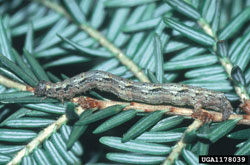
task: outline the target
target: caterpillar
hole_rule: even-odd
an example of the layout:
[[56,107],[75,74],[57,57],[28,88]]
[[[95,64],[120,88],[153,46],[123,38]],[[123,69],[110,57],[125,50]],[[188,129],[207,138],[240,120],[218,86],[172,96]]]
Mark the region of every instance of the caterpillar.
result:
[[232,106],[223,93],[213,91],[206,89],[176,83],[158,84],[140,82],[136,82],[123,78],[119,77],[107,72],[101,71],[88,71],[75,76],[71,78],[65,80],[61,82],[53,83],[44,81],[40,81],[38,85],[35,88],[35,95],[56,98],[62,101],[65,99],[71,99],[76,95],[90,90],[94,88],[103,91],[112,93],[123,100],[130,101],[141,102],[151,104],[169,104],[179,106],[190,106],[194,108],[194,110],[198,110],[202,108],[209,109],[217,111],[221,111],[223,116],[223,120],[228,119],[233,110]]

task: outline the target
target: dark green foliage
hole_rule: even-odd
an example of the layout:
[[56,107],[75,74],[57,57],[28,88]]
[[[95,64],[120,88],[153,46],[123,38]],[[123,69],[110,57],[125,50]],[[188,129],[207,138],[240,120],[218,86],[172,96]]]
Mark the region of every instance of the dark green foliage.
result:
[[85,22],[85,16],[84,16],[82,11],[79,7],[77,3],[74,0],[73,2],[69,0],[64,0],[64,4],[66,8],[67,8],[69,13],[70,13],[72,17],[76,22],[80,24]]
[[31,110],[24,108],[20,108],[19,110],[9,116],[9,117],[2,121],[0,125],[3,126],[10,120],[11,121],[13,119],[17,119],[25,115],[29,112],[31,112]]
[[63,140],[60,134],[56,133],[54,133],[51,137],[51,142],[52,142],[59,153],[67,163],[68,164],[75,164],[80,161],[78,159],[72,152],[73,151],[67,151],[67,147],[65,142]]
[[189,4],[184,1],[180,0],[165,0],[166,4],[167,3],[176,10],[184,15],[196,20],[200,19],[201,15],[194,7],[195,6],[193,6]]
[[107,120],[96,128],[93,132],[94,134],[101,133],[108,130],[120,125],[135,117],[136,113],[137,113],[136,110],[127,110],[125,111],[120,113]]
[[247,7],[240,13],[231,20],[219,34],[219,36],[218,36],[220,40],[225,40],[234,35],[248,19],[250,12],[250,6]]
[[245,139],[249,138],[250,132],[249,133],[250,129],[242,129],[244,130],[237,131],[227,135],[227,137],[235,139]]
[[34,94],[30,92],[22,91],[18,91],[16,92],[12,92],[1,94],[0,95],[0,100],[7,100],[15,98],[21,98],[29,96],[33,96]]
[[49,81],[49,79],[42,67],[40,65],[34,57],[35,56],[33,56],[24,48],[23,52],[24,52],[25,57],[29,63],[34,73],[38,78],[40,80],[44,80]]
[[250,139],[249,139],[243,143],[245,144],[239,148],[235,153],[235,155],[249,155],[250,153]]
[[183,149],[182,154],[182,156],[187,163],[190,164],[199,164],[198,157],[197,155],[196,155],[192,152],[186,149]]
[[182,138],[183,133],[177,132],[168,131],[164,132],[153,132],[149,131],[151,132],[145,132],[135,139],[140,140],[146,142],[164,143],[168,142],[172,142],[180,140],[181,136]]
[[38,150],[37,148],[34,152],[34,156],[33,156],[36,162],[40,164],[49,164],[47,165],[51,164],[48,159],[44,151],[44,150],[38,148]]
[[162,46],[160,38],[156,33],[154,39],[155,40],[154,43],[156,59],[156,67],[155,71],[156,73],[156,77],[159,83],[164,83],[164,76],[163,61]]
[[70,102],[68,102],[66,108],[66,112],[65,113],[67,118],[70,120],[78,119],[79,117],[76,113],[75,108],[75,104]]
[[33,138],[37,135],[34,131],[28,130],[11,129],[0,129],[0,139],[1,141],[20,142],[26,142]]
[[142,118],[135,124],[123,135],[122,142],[126,142],[140,135],[149,128],[153,125],[160,120],[164,113],[164,111],[155,111],[151,113]]
[[23,80],[28,84],[34,86],[38,83],[34,80],[28,75],[19,67],[14,63],[4,56],[2,55],[0,55],[0,60],[2,64],[3,65],[4,65],[9,69],[19,76],[19,78],[23,78],[21,79]]
[[83,46],[79,44],[71,41],[68,39],[62,36],[58,35],[61,39],[67,43],[72,46],[79,51],[83,53],[87,53],[89,55],[104,57],[106,56],[107,57],[112,57],[112,54],[106,51],[93,49],[82,47]]
[[50,141],[45,141],[43,144],[43,146],[45,150],[50,156],[49,161],[53,164],[60,164],[64,165],[68,164],[66,162],[60,154],[54,144]]
[[10,38],[8,38],[7,33],[7,32],[4,26],[3,20],[4,19],[0,18],[0,32],[1,38],[0,36],[1,42],[1,54],[4,54],[9,60],[14,61],[15,61],[11,50],[12,50],[10,40],[9,42]]
[[44,104],[44,102],[40,104],[25,104],[24,106],[28,108],[29,108],[43,112],[58,114],[64,114],[65,112],[65,108],[60,105],[48,104],[50,103]]
[[76,123],[76,125],[86,125],[94,122],[105,118],[113,115],[120,112],[121,110],[127,106],[128,105],[113,105],[115,106],[111,106],[95,113],[90,116],[86,119],[85,118],[81,119],[81,117]]
[[170,117],[163,119],[156,124],[154,126],[150,131],[161,131],[173,128],[174,127],[181,123],[183,121],[183,117],[177,116],[173,116],[171,117]]
[[109,153],[106,155],[107,159],[117,162],[123,163],[134,164],[140,164],[144,165],[149,164],[159,164],[166,158],[163,156],[155,156],[141,155],[135,154],[119,153]]
[[218,55],[222,57],[228,57],[228,53],[229,49],[228,51],[228,46],[227,42],[222,40],[223,41],[218,41],[217,44],[218,51]]
[[25,156],[22,161],[22,165],[29,165],[34,164],[33,159],[33,158],[29,156]]
[[0,162],[1,164],[5,164],[9,162],[11,159],[11,157],[5,154],[0,154]]
[[[22,0],[10,1],[1,1],[0,10],[0,75],[16,82],[34,87],[42,80],[57,82],[85,71],[94,70],[100,70],[112,73],[118,76],[136,81],[141,80],[133,74],[131,66],[128,62],[116,59],[122,55],[112,50],[116,47],[120,49],[152,83],[167,83],[172,82],[186,84],[223,92],[232,104],[236,114],[245,114],[239,107],[241,98],[249,98],[250,86],[250,30],[249,26],[250,0],[236,0],[232,1],[224,0],[166,0],[162,1],[154,0],[42,0],[26,1]],[[6,87],[11,83],[6,84],[2,83],[5,79],[0,76],[0,133],[0,164],[6,164],[13,159],[18,152],[25,148],[25,154],[18,164],[96,164],[100,163],[109,164],[115,163],[132,164],[162,164],[167,158],[177,142],[181,140],[192,120],[188,117],[164,115],[165,110],[160,109],[152,113],[143,108],[123,111],[124,105],[117,105],[101,109],[93,109],[85,110],[79,117],[76,112],[77,106],[67,99],[64,105],[57,99],[36,96],[31,92]],[[250,155],[250,131],[248,126],[240,126],[236,125],[240,118],[219,123],[212,123],[206,124],[196,131],[192,131],[186,134],[184,140],[186,146],[179,154],[174,163],[178,165],[189,164],[197,164],[199,155],[221,154],[226,155]],[[103,101],[117,101],[119,98],[104,92],[93,90],[78,96],[86,95]],[[36,143],[33,151],[29,153],[26,145],[37,137],[46,134],[46,138]],[[50,133],[45,127],[55,124]],[[105,37],[112,45],[105,45]],[[226,144],[222,149],[218,146]],[[236,95],[235,88],[239,90]],[[62,123],[55,123],[62,120]]]
[[211,46],[215,44],[215,42],[213,38],[201,31],[196,30],[198,29],[193,29],[193,28],[186,25],[182,23],[171,18],[166,17],[162,19],[164,20],[164,22],[169,26],[175,30],[176,30],[186,37],[196,42],[206,46]]
[[25,146],[21,145],[0,145],[0,153],[3,154],[9,154],[14,153],[20,150]]
[[138,140],[132,140],[128,142],[124,143],[121,142],[122,139],[117,137],[102,137],[99,141],[104,144],[113,148],[114,148],[127,151],[132,152],[143,154],[156,155],[164,155],[169,153],[171,149],[169,147],[159,144],[149,143]]
[[202,138],[207,139],[211,142],[213,143],[215,142],[225,135],[229,132],[234,128],[236,124],[240,119],[234,119],[236,120],[231,120],[225,121],[222,123],[217,124],[213,130],[209,133],[198,134],[198,136]]
[[17,63],[24,71],[26,73],[34,80],[37,82],[38,82],[38,80],[34,74],[30,69],[28,65],[27,67],[27,64],[25,64],[23,59],[21,57],[17,52],[17,51],[13,49],[13,53],[15,57],[15,59]]
[[40,118],[33,118],[35,117],[31,118],[30,117],[28,118],[23,117],[19,119],[12,119],[8,121],[5,122],[5,125],[9,127],[18,128],[35,128],[44,127],[55,122],[55,120]]
[[195,57],[187,59],[170,61],[165,63],[164,66],[164,70],[181,70],[185,69],[201,67],[205,67],[205,66],[214,64],[218,61],[216,57],[217,56],[211,55],[203,55],[199,57]]
[[43,99],[43,98],[36,97],[30,96],[26,96],[28,97],[19,97],[11,98],[11,100],[7,99],[4,99],[0,102],[3,103],[7,104],[10,103],[49,103],[58,102],[58,100],[50,98]]
[[[67,149],[71,148],[76,140],[83,134],[87,127],[86,125],[81,126],[75,125],[74,125],[71,131],[69,138],[67,142]],[[85,110],[81,115],[79,119],[79,120],[83,120],[87,118],[92,114],[92,110]]]
[[232,70],[231,74],[232,78],[235,83],[235,84],[239,85],[246,86],[246,81],[242,71],[238,66],[234,66],[236,67],[232,68]]

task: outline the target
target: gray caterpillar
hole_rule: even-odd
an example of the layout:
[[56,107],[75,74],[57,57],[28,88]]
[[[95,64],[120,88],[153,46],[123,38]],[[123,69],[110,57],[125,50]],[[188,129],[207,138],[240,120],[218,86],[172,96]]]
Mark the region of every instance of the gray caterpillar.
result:
[[151,104],[170,104],[178,106],[190,106],[197,110],[202,109],[200,108],[211,109],[217,111],[221,111],[223,114],[223,120],[228,119],[233,110],[232,106],[223,93],[216,92],[198,87],[194,87],[186,85],[173,83],[163,84],[155,84],[151,83],[135,82],[119,77],[107,72],[99,71],[88,71],[90,72],[85,72],[65,80],[61,82],[54,83],[43,81],[40,82],[35,89],[35,95],[40,96],[45,96],[59,99],[63,101],[65,99],[71,99],[76,95],[90,90],[94,88],[103,91],[109,92],[114,94],[118,97],[124,100],[129,101],[141,102]]

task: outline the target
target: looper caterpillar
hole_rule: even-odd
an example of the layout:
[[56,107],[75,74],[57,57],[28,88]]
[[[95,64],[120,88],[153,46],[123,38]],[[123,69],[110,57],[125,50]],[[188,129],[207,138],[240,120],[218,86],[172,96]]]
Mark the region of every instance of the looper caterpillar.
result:
[[135,82],[119,77],[107,72],[99,71],[88,71],[90,72],[85,72],[65,80],[61,82],[54,83],[43,81],[41,81],[35,89],[35,94],[38,96],[44,96],[56,98],[61,100],[74,98],[73,97],[78,94],[83,93],[92,89],[95,88],[102,91],[110,92],[114,94],[118,97],[124,100],[129,101],[133,101],[146,103],[151,104],[170,104],[178,106],[190,106],[197,110],[204,108],[211,109],[217,111],[221,111],[223,114],[223,120],[228,119],[233,110],[232,106],[223,93],[215,92],[210,90],[176,83],[160,84],[145,83],[139,82]]

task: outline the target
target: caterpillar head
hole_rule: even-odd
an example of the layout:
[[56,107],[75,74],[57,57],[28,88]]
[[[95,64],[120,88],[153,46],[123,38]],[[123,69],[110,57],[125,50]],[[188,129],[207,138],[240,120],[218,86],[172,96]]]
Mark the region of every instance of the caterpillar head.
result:
[[46,92],[47,88],[46,90],[47,82],[43,80],[42,81],[41,80],[35,88],[35,95],[38,96],[46,96]]

